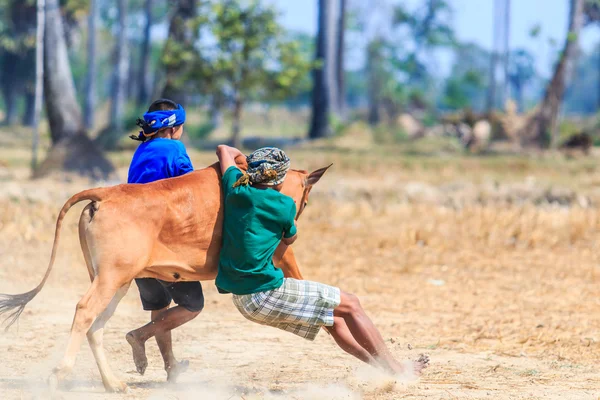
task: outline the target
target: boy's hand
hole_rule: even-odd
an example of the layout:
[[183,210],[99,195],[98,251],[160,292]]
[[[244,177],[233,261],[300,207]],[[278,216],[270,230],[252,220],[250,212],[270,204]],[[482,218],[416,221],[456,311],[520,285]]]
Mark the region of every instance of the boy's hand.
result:
[[243,156],[242,152],[236,148],[225,145],[219,145],[217,148],[216,153],[220,163],[221,173],[224,174],[229,167],[233,166],[238,167],[234,159],[239,156]]

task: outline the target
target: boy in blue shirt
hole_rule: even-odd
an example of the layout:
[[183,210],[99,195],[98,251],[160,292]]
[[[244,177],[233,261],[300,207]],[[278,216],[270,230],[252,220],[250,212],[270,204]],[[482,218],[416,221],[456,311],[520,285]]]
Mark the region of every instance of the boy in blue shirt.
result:
[[[175,381],[178,375],[188,367],[188,361],[177,362],[172,351],[171,330],[195,318],[204,307],[204,297],[200,282],[166,282],[152,278],[135,279],[138,288],[144,310],[151,311],[151,323],[126,334],[126,338],[132,348],[134,361],[138,372],[144,374],[147,364],[147,358],[145,352],[145,341],[154,336],[161,352],[169,381]],[[147,183],[162,179],[180,176],[193,171],[193,166],[184,146],[179,140],[183,133],[183,125],[185,121],[185,111],[181,106],[167,99],[160,99],[151,104],[143,120],[138,119],[137,124],[143,129],[139,136],[131,138],[142,142],[138,147],[133,157],[128,174],[128,183]],[[178,305],[169,309],[172,300]]]
[[357,297],[334,287],[316,282],[285,278],[282,271],[274,266],[272,259],[275,251],[282,241],[285,247],[293,244],[298,236],[295,222],[296,206],[293,199],[280,193],[291,161],[282,150],[275,148],[261,148],[247,157],[248,169],[244,173],[236,167],[235,158],[242,154],[239,150],[222,144],[217,150],[222,176],[224,203],[223,241],[216,284],[220,293],[232,293],[234,305],[247,320],[278,328],[312,341],[324,326],[343,350],[365,362],[380,367],[393,374],[417,376],[428,366],[429,358],[422,354],[419,360],[401,364],[392,356],[380,334],[361,306]]

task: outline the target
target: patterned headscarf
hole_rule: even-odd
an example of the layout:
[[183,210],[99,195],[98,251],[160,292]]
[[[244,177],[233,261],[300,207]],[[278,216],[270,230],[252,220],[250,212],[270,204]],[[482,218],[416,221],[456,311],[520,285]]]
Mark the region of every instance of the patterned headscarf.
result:
[[290,167],[290,159],[282,150],[274,147],[265,147],[255,151],[247,157],[248,168],[245,175],[237,182],[235,186],[244,185],[249,183],[254,184],[261,184],[269,186],[276,186],[283,182]]

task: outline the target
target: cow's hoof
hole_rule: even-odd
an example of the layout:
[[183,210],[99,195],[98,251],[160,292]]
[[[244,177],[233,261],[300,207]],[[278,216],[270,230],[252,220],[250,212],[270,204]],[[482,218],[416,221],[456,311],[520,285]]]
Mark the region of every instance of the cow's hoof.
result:
[[116,381],[112,382],[104,382],[104,385],[106,392],[111,393],[128,393],[129,389],[129,387],[124,383],[119,381]]

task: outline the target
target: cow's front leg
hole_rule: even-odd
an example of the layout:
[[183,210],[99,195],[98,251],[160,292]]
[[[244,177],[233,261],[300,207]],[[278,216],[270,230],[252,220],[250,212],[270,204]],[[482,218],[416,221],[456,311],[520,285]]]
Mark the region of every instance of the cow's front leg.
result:
[[273,260],[276,267],[282,270],[286,278],[292,278],[300,280],[304,279],[301,274],[296,260],[295,256],[291,247],[282,242],[281,242],[277,248],[274,255]]

